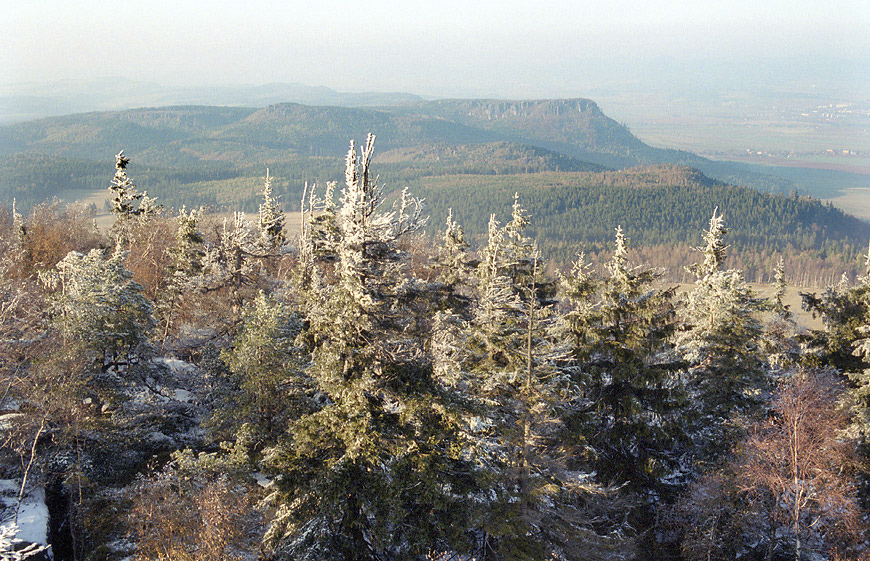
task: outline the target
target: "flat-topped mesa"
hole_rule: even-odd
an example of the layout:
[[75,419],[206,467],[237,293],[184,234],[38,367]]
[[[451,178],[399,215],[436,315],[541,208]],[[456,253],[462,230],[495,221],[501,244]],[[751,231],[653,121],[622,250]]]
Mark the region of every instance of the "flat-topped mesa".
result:
[[440,112],[450,113],[455,115],[462,114],[473,119],[497,120],[508,117],[531,118],[539,118],[548,116],[563,116],[573,113],[583,113],[588,112],[593,115],[603,115],[595,102],[589,99],[581,98],[573,99],[515,100],[483,99],[468,99],[440,100],[428,102],[429,107]]

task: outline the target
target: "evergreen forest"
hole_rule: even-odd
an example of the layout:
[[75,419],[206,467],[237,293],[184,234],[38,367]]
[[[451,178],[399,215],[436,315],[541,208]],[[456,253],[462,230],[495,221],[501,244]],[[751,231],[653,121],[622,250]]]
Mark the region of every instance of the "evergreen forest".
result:
[[[870,254],[858,255],[868,227],[830,207],[797,195],[768,195],[727,185],[675,164],[615,171],[541,151],[527,164],[550,162],[528,181],[489,183],[486,172],[426,176],[426,154],[394,152],[384,162],[409,188],[387,191],[374,165],[375,137],[369,134],[359,147],[352,140],[342,167],[323,171],[324,183],[306,183],[292,202],[264,166],[249,212],[213,212],[198,205],[171,210],[136,185],[148,185],[122,150],[115,158],[114,176],[71,154],[64,173],[85,185],[109,186],[112,228],[98,229],[88,208],[54,202],[0,208],[0,494],[3,520],[0,559],[49,558],[59,561],[253,561],[870,560]],[[802,254],[859,269],[821,290],[803,293],[803,308],[821,321],[817,330],[801,326],[783,297]],[[448,116],[469,127],[505,107],[432,103],[409,129],[437,130]],[[674,208],[698,226],[687,241],[656,208]],[[26,539],[35,512],[45,512],[44,541]],[[761,297],[746,275],[771,279],[773,296]],[[225,123],[254,118],[261,113],[226,108]],[[466,133],[470,136],[503,133],[504,119]],[[484,144],[518,166],[515,146]],[[751,272],[734,261],[734,247],[755,258]],[[671,270],[649,267],[650,247],[661,253]],[[527,137],[552,133],[509,121]],[[228,168],[215,161],[209,172],[219,182]],[[300,219],[292,224],[283,210],[290,203]],[[470,151],[462,163],[482,172]],[[387,118],[369,111],[374,129]],[[468,209],[494,208],[485,219]],[[551,103],[528,111],[560,111]],[[302,111],[291,104],[271,111]]]

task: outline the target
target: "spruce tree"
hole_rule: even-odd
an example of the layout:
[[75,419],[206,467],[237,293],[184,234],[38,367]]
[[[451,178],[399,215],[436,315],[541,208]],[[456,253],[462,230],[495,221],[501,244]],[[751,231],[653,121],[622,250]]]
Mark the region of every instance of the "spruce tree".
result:
[[231,374],[229,391],[218,397],[225,405],[218,407],[218,416],[211,421],[213,425],[225,425],[225,429],[233,433],[243,430],[243,425],[248,425],[248,440],[261,446],[275,444],[278,434],[287,429],[288,423],[305,409],[305,391],[304,378],[299,374],[307,357],[294,341],[301,330],[301,322],[292,314],[287,306],[260,291],[258,296],[243,309],[242,320],[231,346],[221,353],[221,359],[227,366]]
[[140,359],[147,347],[149,334],[155,326],[152,303],[142,294],[142,286],[130,280],[133,274],[124,267],[126,252],[117,249],[108,257],[105,250],[95,249],[86,254],[72,252],[59,262],[55,270],[42,274],[42,279],[53,292],[51,299],[51,312],[55,323],[65,341],[77,341],[89,348],[93,359],[104,369],[114,366],[126,365]]
[[769,305],[770,316],[764,326],[764,336],[761,342],[761,349],[766,358],[767,368],[773,376],[784,373],[789,369],[799,364],[801,357],[801,349],[796,337],[797,324],[788,305],[784,302],[787,286],[784,268],[784,261],[781,256],[774,272],[774,283],[775,291]]
[[169,277],[163,290],[159,293],[155,304],[160,326],[162,344],[165,345],[170,332],[177,322],[179,311],[185,304],[196,287],[198,278],[203,272],[203,259],[206,253],[203,249],[204,238],[197,228],[203,212],[203,208],[188,210],[182,206],[176,219],[175,244],[167,250],[170,260],[168,271]]
[[263,194],[263,202],[259,205],[258,219],[259,241],[264,250],[273,250],[282,246],[285,242],[284,221],[284,214],[277,202],[272,195],[272,180],[267,169],[264,185]]
[[578,418],[580,430],[591,448],[594,459],[592,463],[601,482],[627,484],[633,490],[662,491],[665,476],[671,473],[674,451],[682,433],[675,411],[682,402],[682,388],[676,373],[679,365],[670,351],[669,340],[675,329],[674,290],[654,287],[660,275],[656,270],[635,268],[628,266],[627,241],[621,228],[617,228],[614,254],[607,266],[609,276],[599,280],[589,276],[581,257],[570,277],[562,280],[571,309],[566,316],[565,334],[570,341],[570,361],[566,362],[583,393],[585,406]]
[[290,425],[289,440],[266,452],[266,463],[281,476],[275,514],[267,540],[281,555],[296,559],[347,559],[420,558],[429,553],[457,550],[466,536],[461,472],[469,470],[459,455],[444,388],[434,380],[432,364],[420,340],[412,331],[410,308],[419,284],[407,275],[399,240],[420,226],[420,202],[404,193],[391,212],[381,212],[382,190],[371,175],[374,138],[371,134],[359,155],[352,142],[346,161],[346,179],[339,206],[321,203],[335,212],[309,226],[303,243],[304,266],[318,271],[301,277],[306,327],[299,338],[311,352],[311,362],[303,374],[312,384],[312,410]]
[[115,157],[115,174],[109,185],[111,211],[115,218],[113,226],[113,234],[119,246],[126,248],[131,241],[130,239],[136,226],[143,225],[160,211],[160,207],[156,203],[155,199],[148,197],[147,192],[137,192],[136,186],[127,174],[127,167],[131,160],[121,150]]
[[[851,398],[850,403],[852,418],[847,433],[857,442],[860,451],[866,458],[870,457],[870,370],[867,366],[870,361],[870,247],[868,251],[865,261],[865,275],[860,278],[857,286],[829,290],[828,295],[816,309],[825,311],[827,343],[824,347],[831,353],[834,363],[849,380]],[[841,355],[844,342],[851,338],[852,356],[863,361],[861,365],[855,365],[849,361],[835,361]],[[865,499],[870,496],[870,474],[865,469],[863,494]]]
[[699,421],[695,434],[706,458],[711,459],[708,453],[727,449],[729,436],[734,436],[734,415],[751,415],[758,412],[766,392],[770,390],[769,377],[761,359],[759,344],[763,331],[758,315],[765,307],[765,303],[754,295],[738,270],[724,268],[725,252],[723,218],[715,210],[708,231],[704,234],[705,246],[697,249],[703,253],[703,261],[689,268],[696,276],[695,287],[687,293],[681,310],[684,327],[677,338],[678,349],[688,365],[687,380],[691,398],[696,405]]
[[234,212],[231,220],[224,219],[219,241],[205,250],[202,263],[202,274],[197,278],[198,288],[201,292],[223,291],[228,292],[228,300],[231,306],[231,312],[233,323],[240,318],[241,309],[250,287],[256,283],[257,275],[255,259],[262,256],[258,238],[253,226],[241,212]]
[[600,521],[606,519],[611,498],[571,461],[571,446],[566,442],[563,418],[574,405],[575,388],[566,372],[556,367],[564,357],[558,333],[554,283],[542,274],[537,248],[524,234],[529,218],[515,199],[511,220],[501,228],[492,216],[486,245],[478,269],[478,294],[470,320],[462,326],[452,326],[450,343],[437,342],[453,351],[446,354],[457,386],[463,387],[471,402],[465,420],[467,453],[481,467],[477,472],[483,495],[477,517],[478,535],[474,557],[482,559],[540,559],[552,557],[571,559],[618,558],[619,547],[628,552],[625,542],[600,534],[586,503],[594,496]]

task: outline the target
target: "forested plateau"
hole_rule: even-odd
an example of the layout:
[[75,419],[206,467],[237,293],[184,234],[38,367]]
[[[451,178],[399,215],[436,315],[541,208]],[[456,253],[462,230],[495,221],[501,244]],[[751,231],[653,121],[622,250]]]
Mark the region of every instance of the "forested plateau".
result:
[[613,229],[621,225],[646,263],[665,268],[668,281],[685,281],[684,262],[714,208],[729,218],[732,258],[752,282],[769,281],[780,255],[790,276],[801,286],[825,287],[845,273],[852,281],[860,274],[862,253],[870,237],[868,225],[812,198],[801,185],[759,173],[753,166],[708,160],[687,152],[653,148],[640,141],[624,126],[607,117],[590,99],[528,101],[476,100],[413,101],[383,108],[316,107],[287,103],[258,108],[186,106],[71,115],[0,127],[0,198],[24,211],[55,196],[68,200],[96,200],[94,212],[108,214],[104,179],[112,173],[111,157],[122,146],[136,164],[138,184],[168,209],[205,207],[213,211],[257,211],[265,170],[270,170],[272,189],[286,211],[298,211],[306,183],[343,181],[341,155],[348,138],[363,138],[368,131],[378,131],[379,151],[374,160],[387,194],[395,197],[405,185],[427,201],[427,233],[433,236],[452,208],[475,248],[484,240],[490,215],[506,213],[515,192],[535,217],[533,231],[543,258],[552,267],[566,268],[581,250],[600,268],[608,258]]
[[[299,219],[291,230],[272,167],[261,171],[254,215],[183,206],[174,210],[143,192],[132,160],[120,151],[106,179],[112,226],[96,228],[92,208],[55,202],[0,209],[0,497],[3,509],[0,554],[5,559],[45,557],[48,544],[55,560],[554,560],[869,559],[870,253],[858,260],[855,240],[867,246],[862,224],[817,201],[736,188],[675,164],[613,170],[488,137],[538,111],[549,117],[562,106],[458,105],[432,106],[417,127],[438,131],[451,116],[467,128],[468,151],[438,145],[385,146],[382,163],[412,188],[396,191],[379,180],[371,134],[360,148],[352,142],[342,165],[293,195]],[[800,327],[783,297],[791,280],[782,257],[790,248],[801,253],[839,251],[861,264],[856,278],[846,275],[824,290],[803,294],[803,307],[824,321],[817,331]],[[758,296],[730,255],[733,243],[773,258],[771,297]],[[633,247],[633,239],[682,257],[687,288],[679,291]],[[211,111],[159,111],[148,119],[173,123],[165,138],[213,125]],[[263,113],[225,108],[218,113],[230,129]],[[689,239],[667,224],[677,214],[701,223]],[[64,156],[87,176],[90,156],[80,147]],[[448,175],[418,173],[439,157],[455,168]],[[489,154],[500,154],[509,173],[483,173]],[[77,120],[101,117],[69,117],[70,133],[100,144]],[[324,130],[351,132],[324,110]],[[275,128],[276,155],[295,131]],[[55,157],[17,152],[26,163]],[[267,111],[290,113],[311,109],[282,105]],[[595,267],[583,247],[599,256]],[[578,102],[578,115],[593,108]]]

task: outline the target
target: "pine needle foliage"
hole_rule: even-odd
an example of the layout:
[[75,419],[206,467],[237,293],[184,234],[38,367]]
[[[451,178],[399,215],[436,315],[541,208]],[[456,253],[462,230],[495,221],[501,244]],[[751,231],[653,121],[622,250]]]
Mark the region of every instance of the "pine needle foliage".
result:
[[566,316],[565,332],[571,343],[570,365],[576,382],[583,390],[584,405],[579,420],[581,430],[594,454],[593,465],[601,481],[626,485],[633,490],[662,490],[663,478],[670,473],[674,459],[671,454],[682,434],[675,411],[685,399],[677,372],[680,365],[670,351],[670,339],[676,328],[674,290],[655,287],[659,274],[656,270],[635,268],[628,265],[627,241],[620,227],[616,229],[615,252],[607,266],[609,275],[602,279],[592,278],[581,259],[576,263],[571,276],[563,280],[570,309]]
[[276,512],[267,540],[280,555],[294,559],[418,559],[434,551],[459,550],[466,537],[467,518],[463,504],[463,474],[470,470],[461,458],[444,388],[433,378],[433,368],[420,339],[414,337],[411,308],[417,293],[415,280],[409,277],[398,241],[421,225],[421,202],[404,193],[391,212],[381,212],[382,190],[370,172],[375,137],[370,134],[360,154],[352,142],[346,161],[346,181],[338,207],[311,197],[312,206],[323,205],[327,212],[318,216],[308,215],[309,225],[302,243],[309,274],[300,279],[307,326],[299,338],[311,352],[311,361],[304,373],[312,384],[314,410],[291,423],[288,442],[266,452],[266,463],[282,475],[280,489],[274,496]]

